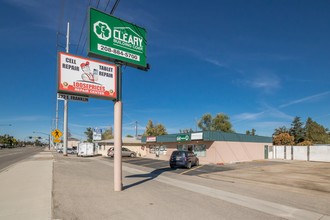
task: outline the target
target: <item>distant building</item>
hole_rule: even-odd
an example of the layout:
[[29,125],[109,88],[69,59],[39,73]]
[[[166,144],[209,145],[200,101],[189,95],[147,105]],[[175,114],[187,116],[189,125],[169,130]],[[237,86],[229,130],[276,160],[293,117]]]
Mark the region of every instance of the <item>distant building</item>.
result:
[[[137,139],[134,137],[124,137],[122,140],[122,146],[127,148],[135,152],[137,156],[142,157],[146,156],[145,152],[146,151],[142,150],[142,146],[141,139]],[[107,140],[95,141],[99,146],[98,153],[104,155],[102,156],[107,156],[107,153],[110,147],[114,147],[114,139],[111,139]]]
[[77,147],[80,142],[81,141],[75,138],[70,138],[68,139],[68,143],[67,147],[69,148],[73,148]]

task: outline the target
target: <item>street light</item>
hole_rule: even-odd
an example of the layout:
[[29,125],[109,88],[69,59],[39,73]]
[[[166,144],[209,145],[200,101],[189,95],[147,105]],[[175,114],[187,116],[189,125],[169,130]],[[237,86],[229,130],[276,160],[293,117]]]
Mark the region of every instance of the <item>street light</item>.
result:
[[33,131],[33,133],[38,133],[43,134],[48,136],[49,145],[48,149],[49,148],[50,151],[50,134],[45,133],[36,131]]

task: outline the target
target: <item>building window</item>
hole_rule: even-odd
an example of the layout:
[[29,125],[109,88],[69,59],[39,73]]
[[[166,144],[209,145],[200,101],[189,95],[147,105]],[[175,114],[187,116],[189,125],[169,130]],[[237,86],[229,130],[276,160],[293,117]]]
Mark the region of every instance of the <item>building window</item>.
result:
[[167,146],[165,145],[160,145],[162,146],[156,145],[150,145],[149,152],[151,154],[156,154],[157,151],[160,155],[166,155],[167,151]]
[[199,145],[195,145],[194,149],[194,153],[198,155],[196,156],[205,157],[206,155],[206,145],[204,144],[197,144]]
[[177,145],[177,149],[180,150],[188,150],[188,146],[186,145]]
[[206,146],[205,144],[191,145],[192,144],[187,145],[183,144],[185,145],[177,145],[177,149],[180,150],[193,151],[197,156],[201,157],[205,157],[206,155]]

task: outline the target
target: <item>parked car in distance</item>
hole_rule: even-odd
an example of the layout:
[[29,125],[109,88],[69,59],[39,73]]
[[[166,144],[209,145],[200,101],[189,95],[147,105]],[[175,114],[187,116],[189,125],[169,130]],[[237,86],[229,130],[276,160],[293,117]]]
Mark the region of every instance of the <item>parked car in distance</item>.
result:
[[171,168],[180,167],[185,167],[189,169],[193,166],[199,166],[199,160],[197,156],[191,151],[177,150],[172,152],[169,162]]
[[[122,157],[136,157],[136,153],[135,152],[128,149],[129,148],[122,147]],[[114,148],[112,147],[110,148],[109,149],[107,154],[109,157],[113,157],[114,155]]]
[[71,148],[67,148],[66,151],[67,154],[74,154],[73,149]]

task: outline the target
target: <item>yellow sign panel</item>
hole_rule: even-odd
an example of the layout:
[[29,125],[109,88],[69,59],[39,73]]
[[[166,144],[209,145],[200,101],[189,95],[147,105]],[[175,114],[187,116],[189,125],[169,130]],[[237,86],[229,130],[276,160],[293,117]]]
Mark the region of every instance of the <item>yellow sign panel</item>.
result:
[[62,141],[59,139],[54,139],[53,141],[56,143],[60,143]]
[[52,133],[51,133],[54,138],[57,139],[61,137],[63,135],[61,131],[57,129],[55,129],[55,131],[54,129]]

